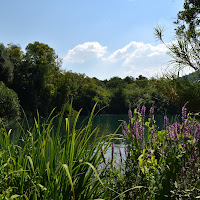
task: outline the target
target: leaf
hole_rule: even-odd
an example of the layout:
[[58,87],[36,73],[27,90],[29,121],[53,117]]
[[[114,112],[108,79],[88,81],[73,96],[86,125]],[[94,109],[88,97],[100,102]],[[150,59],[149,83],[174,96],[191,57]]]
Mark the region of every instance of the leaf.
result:
[[12,199],[14,199],[20,197],[20,195],[14,194],[16,195],[12,195],[11,198]]
[[144,186],[137,186],[133,187],[123,192],[117,196],[112,200],[114,200],[121,196],[127,192],[135,189],[139,189],[143,187]]
[[28,159],[30,163],[32,170],[35,176],[35,174],[34,167],[32,159],[30,156],[27,156]]
[[68,166],[69,165],[63,164],[63,167],[65,170],[69,179],[70,184],[73,192],[74,200],[75,198],[75,193],[73,184],[71,175],[70,174]]
[[37,185],[44,191],[48,190],[47,189],[47,188],[40,184]]
[[93,170],[99,181],[102,185],[103,186],[104,186],[103,183],[100,178],[96,170],[92,164],[88,162],[85,162],[85,164],[89,165]]

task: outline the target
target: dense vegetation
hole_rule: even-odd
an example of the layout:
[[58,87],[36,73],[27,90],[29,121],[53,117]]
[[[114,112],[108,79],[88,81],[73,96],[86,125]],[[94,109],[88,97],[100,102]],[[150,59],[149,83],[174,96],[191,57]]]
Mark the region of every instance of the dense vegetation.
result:
[[[144,121],[146,109],[143,105],[142,109],[139,107],[133,111],[129,110],[129,121],[128,125],[124,121],[123,128],[123,135],[121,139],[121,150],[120,148],[117,156],[121,158],[117,160],[112,159],[115,151],[115,147],[112,143],[111,161],[104,158],[105,166],[104,172],[107,177],[106,184],[114,190],[108,194],[109,199],[128,199],[139,199],[143,200],[150,199],[188,199],[199,199],[200,181],[199,177],[200,163],[199,157],[200,155],[199,147],[200,143],[200,124],[198,120],[190,114],[187,114],[187,111],[185,107],[182,108],[182,122],[176,121],[170,124],[167,116],[163,117],[164,123],[163,129],[159,131],[156,126],[154,118],[154,109],[151,107],[148,121]],[[145,127],[148,127],[148,133],[145,134]],[[125,153],[122,156],[122,147]],[[198,113],[196,116],[199,117]]]
[[[129,110],[129,123],[123,122],[123,134],[113,134],[103,140],[97,138],[99,127],[92,128],[92,123],[94,108],[87,125],[77,130],[76,125],[80,112],[77,115],[75,119],[70,117],[71,111],[65,120],[66,130],[61,130],[64,112],[60,115],[58,127],[53,124],[55,117],[50,117],[41,124],[39,115],[32,127],[26,128],[21,127],[17,135],[13,135],[11,130],[6,130],[2,122],[0,128],[0,154],[1,158],[0,163],[0,199],[77,199],[83,200],[94,199],[139,199],[143,200],[150,199],[194,199],[199,198],[200,182],[199,176],[200,166],[199,153],[200,123],[191,114],[187,114],[187,110],[183,106],[182,113],[182,122],[176,121],[172,123],[169,122],[167,116],[164,117],[164,126],[162,130],[158,130],[155,124],[154,115],[154,109],[151,107],[148,121],[144,121],[146,107],[134,109],[133,116],[131,110]],[[118,139],[121,143],[121,147],[117,153],[114,143]],[[110,145],[111,153],[110,157],[104,155]]]
[[[83,74],[79,74],[68,71],[61,70],[62,61],[58,57],[53,49],[46,44],[36,42],[28,44],[24,53],[19,46],[10,43],[7,47],[2,44],[0,46],[0,79],[5,85],[0,88],[0,94],[10,95],[9,99],[16,103],[11,106],[3,107],[6,105],[1,103],[2,110],[7,110],[7,113],[1,111],[0,118],[11,119],[10,116],[19,116],[19,102],[28,117],[35,116],[38,109],[41,116],[47,117],[53,108],[56,108],[55,113],[59,113],[64,107],[69,109],[69,103],[73,98],[73,105],[75,110],[83,109],[82,114],[85,115],[90,113],[94,104],[98,101],[98,109],[103,113],[113,113],[117,114],[126,113],[127,110],[139,105],[144,105],[149,109],[153,105],[157,113],[161,114],[170,113],[174,114],[181,110],[181,107],[185,105],[191,112],[200,112],[200,93],[199,70],[200,51],[199,12],[200,5],[198,1],[189,0],[185,0],[183,10],[179,12],[177,16],[175,33],[176,43],[166,44],[163,39],[163,32],[161,27],[155,28],[155,34],[168,48],[172,58],[171,62],[176,64],[178,71],[186,67],[192,68],[195,72],[195,78],[187,77],[181,78],[177,75],[172,74],[161,78],[154,78],[148,79],[141,75],[136,78],[128,76],[123,79],[119,77],[113,77],[108,80],[99,80],[96,78],[90,78]],[[18,94],[14,95],[13,91]],[[11,89],[10,91],[6,87]]]
[[[64,107],[68,106],[70,101],[73,99],[73,105],[75,110],[83,109],[82,114],[89,114],[91,111],[94,104],[98,101],[98,109],[105,107],[100,113],[113,113],[117,114],[126,113],[129,108],[133,108],[138,105],[145,105],[148,109],[153,105],[157,111],[157,113],[163,114],[167,111],[169,113],[176,113],[190,99],[184,99],[182,94],[179,95],[178,85],[186,83],[176,78],[163,78],[157,79],[153,78],[149,79],[141,75],[137,78],[129,77],[124,78],[114,77],[109,80],[105,80],[101,81],[96,78],[89,78],[83,74],[79,74],[68,71],[63,71],[61,68],[61,61],[55,53],[53,49],[47,45],[39,42],[35,42],[27,45],[25,54],[20,47],[15,45],[8,45],[6,48],[2,43],[0,47],[0,79],[6,86],[14,91],[18,95],[15,95],[15,103],[19,100],[20,104],[27,116],[35,116],[38,109],[41,116],[46,117],[54,107],[57,113]],[[194,91],[194,88],[199,89],[199,82],[188,83],[187,86],[189,91]],[[16,111],[19,115],[19,106],[13,103],[13,107],[11,110],[6,109],[9,116],[16,105]],[[3,93],[5,88],[0,87],[1,93]],[[175,93],[179,99],[172,97]],[[194,107],[189,109],[193,111]],[[7,117],[1,115],[1,117]]]
[[[26,52],[22,52],[20,47],[15,45],[0,45],[0,199],[72,199],[76,200],[99,199],[128,199],[154,200],[167,199],[199,199],[200,183],[200,125],[199,121],[200,103],[199,60],[200,43],[199,20],[200,2],[191,0],[185,0],[184,9],[178,13],[176,34],[178,42],[167,46],[173,58],[172,62],[178,65],[178,70],[188,66],[195,70],[194,77],[188,76],[182,77],[172,74],[157,79],[153,78],[149,79],[141,75],[137,78],[129,77],[123,78],[115,77],[103,81],[80,74],[61,70],[61,61],[53,49],[46,44],[35,42],[27,45]],[[94,112],[109,113],[126,113],[129,108],[129,123],[123,122],[122,133],[114,133],[105,138],[97,139],[99,127],[93,127],[92,122]],[[8,130],[5,121],[19,118],[25,110],[26,116],[37,116],[32,126],[19,124],[19,129],[14,135],[12,129]],[[92,113],[87,124],[77,130],[76,124],[81,113],[86,114]],[[182,110],[182,119],[169,122],[167,114]],[[157,128],[154,115],[158,113],[165,114],[163,127]],[[158,27],[155,31],[157,36],[163,43],[162,29]],[[120,143],[120,147],[116,153],[115,142]],[[145,122],[145,115],[148,111],[149,119]],[[111,149],[111,154],[108,158],[107,149]],[[41,115],[48,118],[41,118],[38,113],[38,109]],[[58,124],[53,122],[59,116]],[[65,124],[65,130],[62,129],[63,120]],[[72,108],[72,98],[74,111]]]

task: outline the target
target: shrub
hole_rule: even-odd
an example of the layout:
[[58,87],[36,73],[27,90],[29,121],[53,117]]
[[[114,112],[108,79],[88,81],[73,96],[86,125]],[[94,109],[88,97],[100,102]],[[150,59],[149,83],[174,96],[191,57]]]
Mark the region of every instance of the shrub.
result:
[[0,82],[0,118],[2,118],[4,120],[11,120],[19,118],[20,114],[20,106],[17,94],[11,89],[10,89],[2,82]]
[[[141,110],[138,108],[134,110],[133,117],[131,112],[129,109],[129,122],[128,126],[124,121],[123,128],[123,142],[125,154],[124,158],[121,161],[120,166],[112,165],[110,168],[106,167],[108,178],[112,177],[113,181],[108,180],[107,184],[114,188],[119,194],[112,192],[112,199],[116,199],[117,195],[126,200],[135,199],[145,200],[148,199],[154,200],[165,199],[192,199],[199,198],[200,184],[199,171],[200,173],[200,123],[190,114],[186,114],[186,108],[182,107],[182,122],[175,122],[170,124],[168,121],[167,116],[164,117],[164,126],[162,131],[157,129],[154,118],[154,109],[150,108],[150,115],[148,121],[144,123],[145,107],[143,106]],[[120,177],[119,176],[119,169],[121,168]]]

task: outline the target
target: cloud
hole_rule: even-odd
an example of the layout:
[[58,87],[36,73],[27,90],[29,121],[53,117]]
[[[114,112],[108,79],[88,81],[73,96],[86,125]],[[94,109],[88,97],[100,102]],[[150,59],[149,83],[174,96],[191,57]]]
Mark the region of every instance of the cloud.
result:
[[160,44],[156,46],[154,46],[150,44],[145,44],[142,42],[137,42],[133,41],[124,47],[116,51],[109,56],[108,59],[111,62],[116,62],[122,59],[124,67],[125,66],[129,66],[133,68],[137,67],[138,66],[143,66],[147,64],[151,64],[155,65],[155,63],[160,63],[161,65],[162,59],[164,62],[163,58],[166,58],[166,54],[167,50],[166,46],[164,44]]
[[68,53],[66,57],[63,59],[67,62],[76,63],[83,63],[89,60],[96,58],[101,58],[106,54],[107,48],[108,47],[104,47],[97,42],[86,42],[86,43],[78,45],[72,49],[68,51]]
[[84,73],[92,78],[94,76],[101,79],[106,79],[110,78],[114,76],[118,76],[123,78],[127,76],[131,76],[136,77],[139,75],[143,75],[149,77],[155,76],[157,74],[162,74],[168,66],[168,62],[171,58],[166,54],[168,50],[164,44],[154,45],[141,42],[132,41],[125,46],[113,52],[108,52],[106,47],[103,46],[97,42],[87,42],[83,44],[78,45],[72,49],[68,51],[68,53],[64,59],[64,65],[70,66],[70,70],[80,73]]

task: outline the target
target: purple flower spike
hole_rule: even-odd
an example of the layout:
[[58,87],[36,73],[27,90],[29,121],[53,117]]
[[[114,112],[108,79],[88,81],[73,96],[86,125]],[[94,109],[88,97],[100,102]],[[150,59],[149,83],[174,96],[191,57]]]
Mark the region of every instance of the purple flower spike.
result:
[[129,108],[128,114],[130,122],[132,118],[132,112]]
[[150,109],[150,114],[154,114],[154,108],[152,106]]
[[140,112],[140,106],[137,106],[137,112]]
[[122,132],[125,137],[127,136],[128,132],[128,128],[126,122],[124,120],[123,125],[124,130]]
[[156,140],[155,139],[155,130],[156,129],[152,130],[151,135],[152,141]]
[[142,106],[141,113],[142,120],[144,120],[146,108],[145,106]]
[[186,117],[187,110],[184,105],[182,108],[182,116],[183,122]]
[[144,138],[144,127],[141,125],[140,124],[139,129],[140,138],[143,142]]
[[138,121],[136,121],[135,124],[135,137],[138,138]]
[[199,139],[200,135],[200,124],[198,124],[196,128],[195,134],[194,135],[196,139]]
[[164,127],[166,130],[168,118],[166,117],[168,116],[164,116]]
[[123,135],[126,137],[127,136],[125,130],[122,130]]

